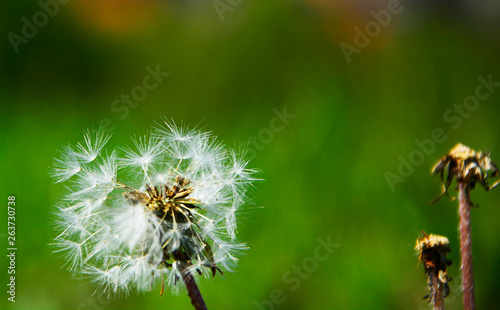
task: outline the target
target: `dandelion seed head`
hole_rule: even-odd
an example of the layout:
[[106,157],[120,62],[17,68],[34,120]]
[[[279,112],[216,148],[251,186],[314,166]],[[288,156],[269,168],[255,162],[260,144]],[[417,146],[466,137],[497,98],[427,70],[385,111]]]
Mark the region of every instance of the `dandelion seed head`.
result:
[[156,283],[166,280],[167,284],[176,292],[183,267],[195,277],[215,275],[217,271],[232,270],[246,246],[237,240],[237,216],[239,208],[246,203],[247,188],[253,180],[254,170],[248,168],[243,155],[228,149],[214,138],[211,134],[167,121],[155,128],[147,135],[132,139],[132,146],[109,150],[105,148],[110,138],[101,131],[86,134],[82,142],[63,148],[54,165],[52,174],[56,182],[67,182],[68,192],[57,212],[59,233],[55,244],[68,262],[68,268],[91,278],[106,292],[148,291]]

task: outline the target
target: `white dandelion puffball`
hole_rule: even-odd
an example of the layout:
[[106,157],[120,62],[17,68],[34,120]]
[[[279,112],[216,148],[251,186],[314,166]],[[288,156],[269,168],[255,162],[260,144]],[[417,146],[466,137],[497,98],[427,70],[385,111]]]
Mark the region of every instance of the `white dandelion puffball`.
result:
[[58,206],[57,215],[58,234],[54,243],[65,256],[68,268],[78,274],[88,276],[107,292],[147,291],[156,283],[165,281],[174,289],[183,271],[196,277],[200,275],[213,276],[217,271],[232,270],[237,261],[237,253],[247,248],[236,239],[236,214],[246,200],[246,190],[252,184],[254,170],[248,169],[242,155],[223,146],[211,134],[166,122],[163,126],[152,129],[148,135],[133,139],[133,147],[106,151],[105,146],[111,137],[100,131],[86,133],[83,142],[63,148],[53,168],[52,175],[56,182],[66,182],[69,192]]

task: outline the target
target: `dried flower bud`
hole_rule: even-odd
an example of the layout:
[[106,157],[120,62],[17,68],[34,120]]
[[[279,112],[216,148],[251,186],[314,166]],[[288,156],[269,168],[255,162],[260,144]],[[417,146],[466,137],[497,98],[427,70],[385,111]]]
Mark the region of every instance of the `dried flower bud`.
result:
[[[498,176],[499,171],[496,165],[490,158],[490,152],[483,153],[482,151],[477,152],[464,145],[459,143],[432,168],[432,174],[435,175],[439,174],[443,184],[443,193],[433,201],[433,203],[439,200],[444,194],[448,194],[448,189],[452,182],[454,177],[457,181],[467,184],[467,197],[470,190],[475,188],[476,183],[481,184],[486,190],[490,190],[500,183],[500,180],[495,181],[490,187],[487,182],[489,178]],[[473,205],[468,196],[469,205]],[[445,172],[447,174],[445,182]]]
[[449,242],[446,237],[435,235],[428,235],[424,232],[422,232],[422,237],[417,239],[417,242],[415,248],[419,256],[419,260],[423,263],[428,280],[428,288],[431,293],[423,298],[429,298],[429,302],[432,304],[438,304],[442,303],[444,298],[448,296],[450,291],[448,283],[451,279],[447,273],[447,268],[452,262],[446,258],[447,254],[451,251],[449,247]]

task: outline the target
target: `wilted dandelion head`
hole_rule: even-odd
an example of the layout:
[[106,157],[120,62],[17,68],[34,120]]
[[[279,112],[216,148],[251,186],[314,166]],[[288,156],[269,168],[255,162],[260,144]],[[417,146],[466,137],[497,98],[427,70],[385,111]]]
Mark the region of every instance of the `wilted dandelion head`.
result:
[[424,260],[423,257],[429,251],[436,251],[440,253],[439,256],[440,258],[444,256],[445,257],[447,253],[451,251],[449,245],[449,241],[446,237],[432,234],[428,235],[424,232],[422,232],[422,237],[418,238],[416,244],[415,249],[419,255],[419,259],[422,261]]
[[183,270],[195,275],[215,275],[216,271],[231,270],[237,261],[237,253],[247,248],[245,244],[238,242],[236,236],[236,214],[246,201],[246,191],[251,182],[253,173],[240,153],[227,149],[208,133],[166,122],[163,126],[156,127],[146,136],[133,139],[132,146],[111,151],[104,148],[110,137],[99,131],[85,134],[84,142],[63,148],[52,172],[56,182],[68,181],[69,192],[57,209],[59,235],[54,240],[58,250],[64,253],[69,268],[77,273],[91,276],[105,291],[118,292],[128,292],[131,288],[139,291],[150,290],[155,282],[165,280],[174,288]]
[[[448,189],[454,178],[459,182],[465,183],[468,191],[474,189],[477,183],[482,185],[485,189],[489,191],[500,183],[500,180],[496,180],[491,186],[488,182],[492,177],[497,177],[500,173],[495,163],[491,160],[489,151],[484,153],[481,151],[476,151],[458,142],[450,151],[447,155],[442,157],[434,166],[431,173],[434,175],[439,175],[443,183],[443,190],[440,196],[435,199],[434,202],[440,199],[444,194],[448,194]],[[473,205],[468,196],[469,204]]]
[[419,256],[419,260],[423,263],[428,280],[428,287],[430,294],[423,298],[429,298],[429,302],[434,303],[440,298],[445,298],[450,294],[449,283],[452,278],[448,276],[447,267],[451,265],[451,261],[446,258],[447,255],[451,250],[449,246],[449,241],[446,237],[432,234],[428,235],[424,232],[422,232],[422,236],[417,239],[415,249]]

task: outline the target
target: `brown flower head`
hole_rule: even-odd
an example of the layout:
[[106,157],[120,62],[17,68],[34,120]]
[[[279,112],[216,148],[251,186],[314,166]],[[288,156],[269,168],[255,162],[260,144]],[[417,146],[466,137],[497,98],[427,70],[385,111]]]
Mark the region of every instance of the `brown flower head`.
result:
[[[496,180],[492,185],[488,185],[489,178],[498,176],[499,171],[496,165],[490,158],[490,152],[477,152],[470,148],[464,145],[459,143],[432,168],[432,175],[439,175],[443,183],[443,191],[440,196],[435,199],[433,203],[439,200],[444,194],[448,194],[448,189],[452,182],[454,177],[457,181],[467,184],[467,196],[470,189],[474,189],[477,183],[481,184],[486,190],[490,190],[500,183],[500,180]],[[467,197],[471,206],[470,197]]]
[[447,254],[451,251],[449,246],[449,242],[447,238],[442,236],[432,234],[428,235],[424,232],[422,232],[422,237],[418,238],[416,244],[415,249],[419,256],[419,260],[423,263],[428,280],[428,287],[431,293],[423,298],[429,298],[430,303],[442,302],[442,299],[448,296],[450,291],[448,283],[451,279],[447,273],[447,268],[452,262],[446,258]]

